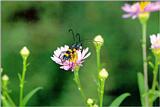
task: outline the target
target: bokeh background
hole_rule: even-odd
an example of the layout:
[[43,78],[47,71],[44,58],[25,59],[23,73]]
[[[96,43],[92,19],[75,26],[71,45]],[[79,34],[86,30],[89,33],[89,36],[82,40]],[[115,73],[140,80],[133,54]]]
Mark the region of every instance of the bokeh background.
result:
[[[52,56],[54,50],[58,47],[66,44],[71,45],[73,42],[72,34],[67,31],[70,27],[76,32],[80,32],[84,47],[89,47],[92,54],[85,62],[79,73],[85,93],[88,97],[97,98],[95,81],[96,75],[96,63],[95,50],[93,45],[91,42],[96,35],[101,34],[105,41],[104,45],[102,49],[101,56],[103,67],[107,68],[109,73],[109,77],[106,82],[104,100],[104,105],[109,105],[116,97],[125,92],[131,93],[131,96],[126,99],[121,105],[124,106],[126,105],[131,106],[140,105],[140,101],[137,83],[137,72],[142,72],[141,38],[141,27],[138,20],[126,19],[122,18],[123,11],[121,9],[125,2],[118,1],[94,2],[52,2],[54,1],[42,2],[35,1],[31,2],[20,2],[2,1],[2,17],[2,61],[3,73],[7,73],[10,78],[9,87],[11,90],[11,95],[14,101],[18,102],[19,90],[19,82],[17,74],[22,71],[22,60],[19,52],[22,47],[26,46],[30,49],[29,66],[26,75],[25,93],[34,88],[40,86],[44,88],[33,96],[28,105],[46,106],[80,106],[84,105],[81,97],[73,81],[73,72],[61,70],[58,65],[53,62],[50,57]],[[148,22],[148,27],[147,35],[159,32],[158,24],[158,12],[156,12],[151,14],[150,20]],[[150,49],[149,36],[147,37],[148,51],[148,55],[152,56]],[[149,82],[151,85],[152,76],[151,72],[149,72]]]

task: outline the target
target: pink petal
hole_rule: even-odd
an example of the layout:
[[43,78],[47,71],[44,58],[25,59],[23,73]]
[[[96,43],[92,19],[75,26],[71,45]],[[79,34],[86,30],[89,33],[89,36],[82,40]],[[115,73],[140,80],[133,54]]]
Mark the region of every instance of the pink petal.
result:
[[148,4],[144,10],[146,12],[152,12],[160,10],[160,2],[154,2],[149,4]]
[[70,68],[70,66],[61,66],[60,68],[65,70],[69,70]]

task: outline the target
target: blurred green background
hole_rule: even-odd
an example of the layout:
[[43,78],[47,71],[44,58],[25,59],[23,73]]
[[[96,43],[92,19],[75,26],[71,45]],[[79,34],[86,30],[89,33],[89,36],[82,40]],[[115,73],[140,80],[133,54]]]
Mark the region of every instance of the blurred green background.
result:
[[[84,40],[84,47],[89,47],[92,54],[85,62],[79,73],[84,90],[88,97],[97,98],[95,81],[96,75],[96,61],[95,52],[93,44],[89,42],[85,42],[85,40],[92,40],[96,35],[101,34],[105,41],[101,54],[103,65],[109,71],[109,77],[106,83],[105,88],[104,105],[109,105],[114,98],[125,92],[131,93],[131,96],[126,99],[121,105],[129,105],[131,106],[140,105],[140,101],[137,83],[137,72],[142,72],[141,39],[141,27],[138,20],[126,19],[122,18],[123,11],[121,9],[125,2],[116,1],[100,2],[37,2],[18,2],[2,1],[2,10],[2,61],[3,73],[7,73],[10,78],[9,87],[11,90],[11,95],[14,101],[18,102],[19,90],[19,82],[17,74],[21,72],[22,68],[22,60],[19,54],[20,49],[24,46],[27,46],[30,50],[31,54],[29,58],[29,62],[30,64],[26,76],[25,93],[34,88],[40,86],[44,89],[40,91],[30,100],[28,105],[49,106],[76,106],[84,105],[81,97],[73,81],[73,72],[61,70],[58,65],[53,62],[50,57],[51,57],[55,49],[66,44],[71,45],[73,42],[72,34],[67,31],[71,27],[75,32],[79,32],[81,35],[81,39]],[[158,25],[158,12],[152,13],[148,25],[148,34],[158,33],[159,30]],[[149,84],[152,80],[152,75],[149,71]],[[149,35],[147,39],[148,49],[150,48]],[[149,49],[147,54],[152,55]]]

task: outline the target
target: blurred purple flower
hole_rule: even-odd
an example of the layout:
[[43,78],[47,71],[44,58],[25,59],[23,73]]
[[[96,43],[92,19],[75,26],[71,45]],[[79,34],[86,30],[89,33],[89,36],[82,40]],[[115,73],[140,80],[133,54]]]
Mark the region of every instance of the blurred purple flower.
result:
[[132,17],[132,19],[134,19],[140,15],[146,13],[157,11],[159,11],[160,9],[160,1],[156,1],[158,2],[137,2],[132,5],[126,4],[123,6],[122,5],[122,10],[126,12],[127,13],[123,15],[123,18],[127,18]]
[[54,55],[50,58],[58,64],[62,66],[60,67],[61,69],[74,71],[74,69],[78,66],[82,66],[82,63],[85,61],[83,60],[90,56],[91,53],[89,52],[88,54],[88,48],[81,50],[83,49],[75,50],[77,51],[73,54],[75,55],[72,55],[70,59],[66,60],[63,59],[63,56],[65,53],[69,48],[69,46],[65,45],[64,47],[56,48],[58,49],[54,51]]

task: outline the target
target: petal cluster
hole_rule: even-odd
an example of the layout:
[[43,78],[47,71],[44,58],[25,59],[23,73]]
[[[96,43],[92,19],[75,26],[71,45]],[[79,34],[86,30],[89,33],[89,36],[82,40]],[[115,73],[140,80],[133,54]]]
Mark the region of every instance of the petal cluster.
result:
[[90,56],[91,53],[87,51],[89,50],[88,48],[84,49],[82,49],[76,50],[76,58],[77,56],[76,60],[71,59],[69,60],[63,60],[63,56],[65,53],[69,48],[69,46],[66,45],[64,46],[56,49],[58,50],[55,50],[53,56],[50,58],[58,64],[62,66],[60,66],[61,69],[74,71],[75,67],[78,66],[82,66],[82,63],[85,61],[83,60]]
[[151,46],[152,49],[155,49],[160,48],[160,33],[158,33],[157,36],[154,34],[150,36]]
[[137,2],[132,5],[128,4],[124,4],[126,5],[122,6],[122,10],[126,12],[127,13],[123,15],[123,18],[127,18],[132,17],[132,19],[134,19],[140,15],[146,13],[154,12],[155,11],[159,11],[160,9],[160,2],[159,1],[157,2]]
[[159,33],[156,35],[154,34],[150,36],[151,48],[155,53],[160,53],[160,33]]

